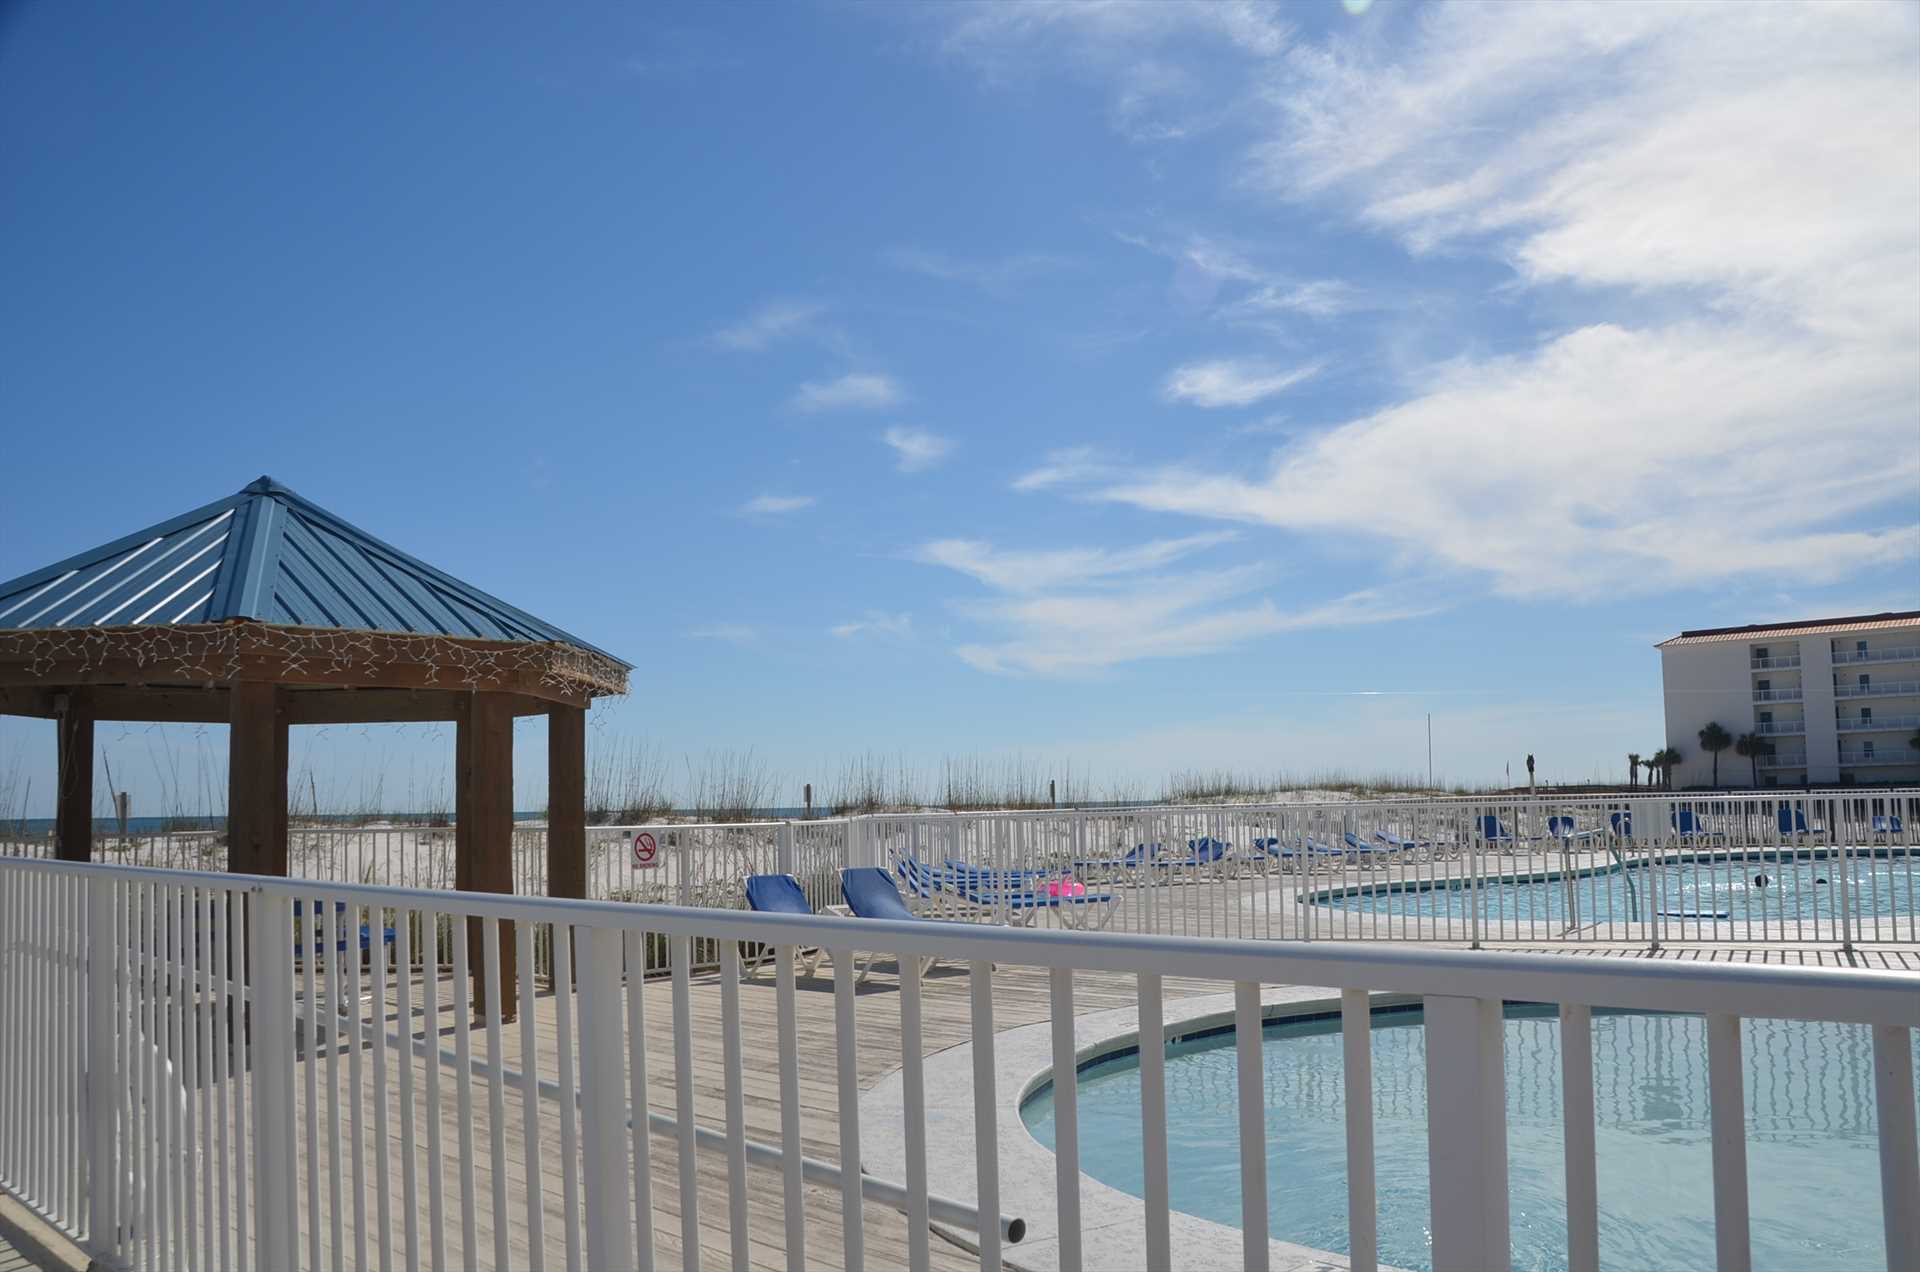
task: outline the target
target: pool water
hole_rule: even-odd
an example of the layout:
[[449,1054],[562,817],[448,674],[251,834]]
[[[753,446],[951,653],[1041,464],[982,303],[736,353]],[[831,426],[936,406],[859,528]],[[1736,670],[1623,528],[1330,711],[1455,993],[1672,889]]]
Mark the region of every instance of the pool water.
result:
[[[1756,854],[1750,857],[1619,867],[1572,879],[1572,906],[1581,924],[1645,920],[1652,910],[1702,916],[1724,911],[1729,921],[1830,922],[1839,914],[1839,862],[1823,858],[1780,859]],[[1323,898],[1319,904],[1366,913],[1388,913],[1437,918],[1466,918],[1476,907],[1483,916],[1519,920],[1563,920],[1569,915],[1569,882],[1558,878],[1489,884],[1477,894],[1461,885],[1391,890],[1380,887]],[[1848,904],[1855,915],[1908,916],[1920,913],[1920,865],[1901,855],[1847,861]],[[1756,876],[1765,876],[1765,886],[1756,885]]]
[[[1870,1032],[1866,1027],[1754,1019],[1743,1020],[1753,1267],[1842,1272],[1885,1266]],[[1596,1012],[1593,1021],[1600,1259],[1609,1272],[1662,1272],[1715,1266],[1704,1018],[1689,1016]],[[1270,1231],[1275,1238],[1342,1254],[1348,1250],[1342,1043],[1336,1017],[1268,1024],[1264,1043]],[[1551,1008],[1509,1007],[1505,1049],[1513,1267],[1531,1272],[1567,1267],[1558,1019]],[[1379,1249],[1382,1263],[1430,1271],[1424,1030],[1419,1010],[1377,1011],[1372,1035]],[[1173,1208],[1237,1228],[1240,1216],[1236,1049],[1229,1029],[1169,1045],[1166,1068],[1171,1199]],[[1130,1052],[1089,1065],[1078,1079],[1082,1169],[1110,1186],[1138,1195],[1143,1191],[1138,1056]],[[1053,1102],[1049,1086],[1024,1103],[1022,1117],[1040,1143],[1053,1147]]]

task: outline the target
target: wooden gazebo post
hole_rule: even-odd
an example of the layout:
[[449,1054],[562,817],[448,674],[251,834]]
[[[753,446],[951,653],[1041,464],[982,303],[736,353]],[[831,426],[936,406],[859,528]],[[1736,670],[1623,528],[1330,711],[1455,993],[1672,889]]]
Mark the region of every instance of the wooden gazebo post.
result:
[[228,867],[231,872],[280,876],[288,873],[288,794],[289,726],[284,691],[271,682],[245,681],[234,684],[229,692]]
[[95,733],[91,691],[77,686],[58,696],[55,707],[58,754],[56,820],[56,856],[64,861],[87,861],[92,857]]
[[[512,893],[513,777],[512,736],[514,715],[511,696],[493,691],[467,694],[464,708],[456,719],[456,887],[462,890]],[[501,924],[498,956],[501,975],[501,1009],[506,1020],[517,1016],[516,932],[513,924]],[[469,920],[469,957],[475,972],[474,1009],[485,1010],[485,960],[479,921]]]
[[548,708],[548,812],[547,875],[549,896],[583,898],[587,895],[586,860],[586,800],[585,733],[586,708],[568,705],[555,705]]

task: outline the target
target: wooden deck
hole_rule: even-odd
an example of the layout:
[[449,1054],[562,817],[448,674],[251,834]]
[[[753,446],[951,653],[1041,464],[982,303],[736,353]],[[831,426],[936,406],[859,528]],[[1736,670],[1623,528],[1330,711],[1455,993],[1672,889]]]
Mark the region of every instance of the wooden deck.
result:
[[[442,1065],[439,1076],[441,1156],[449,1266],[486,1267],[495,1263],[490,1089],[479,1076],[473,1083],[471,1124],[477,1241],[472,1252],[463,1247],[460,1210],[460,1119],[453,1065]],[[803,1153],[837,1163],[839,1151],[832,979],[823,974],[796,982]],[[768,974],[740,986],[746,1134],[765,1144],[781,1141],[773,978]],[[374,1122],[371,1048],[363,1049],[363,1130],[373,1162],[365,1170],[364,1214],[376,1234],[380,1226],[379,1198],[387,1197],[396,1264],[403,1260],[405,1188],[398,1048],[388,1046],[386,1177],[371,1151]],[[864,1090],[901,1064],[899,998],[893,966],[880,962],[856,995],[858,1079]],[[712,972],[692,979],[695,1121],[718,1130],[725,1125],[719,980]],[[296,1075],[298,1133],[302,1155],[296,1194],[306,1216],[306,1067],[314,1064],[322,1175],[320,1206],[323,1264],[329,1265],[330,1204],[325,1183],[329,1070],[337,1069],[342,1161],[351,1148],[349,1057],[322,1053]],[[509,1212],[504,1216],[513,1268],[539,1266],[527,1214],[526,1125],[519,1090],[509,1085],[503,1093]],[[559,1104],[542,1100],[537,1124],[546,1264],[563,1267],[566,1205]],[[928,1055],[970,1039],[969,978],[964,969],[941,966],[924,978],[923,1040]],[[748,1174],[749,1266],[758,1269],[787,1268],[782,1180],[778,1172],[750,1167]],[[698,1154],[700,1261],[708,1267],[733,1267],[729,1189],[724,1156],[703,1151]],[[677,1142],[656,1135],[653,1139],[654,1244],[661,1267],[684,1266]],[[676,1102],[670,981],[647,984],[649,1098],[652,1110],[674,1117]],[[1046,974],[1036,969],[1003,967],[995,972],[995,1026],[1007,1029],[1047,1019],[1050,1001]],[[844,1267],[841,1197],[837,1188],[805,1186],[808,1267]],[[898,1212],[869,1202],[864,1208],[864,1240],[870,1268],[904,1267],[907,1261],[906,1222]],[[431,1263],[425,1235],[430,1229],[425,1058],[413,1062],[415,1193],[424,1262]],[[1134,1004],[1132,977],[1085,975],[1077,983],[1075,1008],[1084,1013]],[[540,1074],[557,1075],[557,1002],[550,988],[532,997]],[[454,983],[441,978],[440,1047],[454,1046]],[[934,1238],[934,1268],[978,1267],[977,1258]],[[521,1028],[516,1022],[500,1031],[504,1065],[522,1070]],[[1169,981],[1169,998],[1227,989],[1213,982]],[[474,1028],[473,1057],[487,1058],[485,1031]],[[343,1217],[351,1233],[351,1179],[343,1195]],[[390,995],[387,1028],[400,1028]],[[415,1029],[419,1027],[420,983],[415,981]],[[377,1260],[377,1236],[368,1252]]]

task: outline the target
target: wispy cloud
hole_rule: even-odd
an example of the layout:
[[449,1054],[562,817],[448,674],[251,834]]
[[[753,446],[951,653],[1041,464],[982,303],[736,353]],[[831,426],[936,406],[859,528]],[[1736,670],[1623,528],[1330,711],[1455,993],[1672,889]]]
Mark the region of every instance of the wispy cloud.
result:
[[911,614],[903,612],[896,614],[869,610],[862,618],[837,625],[829,629],[832,635],[844,639],[862,635],[903,638],[911,634]]
[[1263,261],[1255,249],[1194,232],[1183,237],[1121,231],[1115,235],[1122,242],[1168,260],[1174,268],[1171,289],[1174,299],[1185,309],[1208,314],[1234,324],[1271,327],[1280,317],[1297,316],[1324,321],[1360,309],[1378,308],[1379,302],[1351,283],[1336,278],[1302,278]]
[[1218,531],[1150,542],[1125,548],[1070,547],[1051,549],[998,549],[984,540],[946,539],[925,544],[913,554],[914,559],[951,568],[1002,591],[1027,593],[1045,591],[1067,585],[1087,585],[1118,576],[1162,568],[1196,552],[1225,543],[1238,537],[1234,531]]
[[871,410],[887,408],[899,404],[905,396],[895,381],[883,374],[854,372],[826,381],[803,383],[796,391],[790,404],[796,409],[808,413],[839,410]]
[[883,262],[897,269],[942,281],[967,285],[995,295],[1006,295],[1041,276],[1072,267],[1075,263],[1071,257],[1043,252],[1018,253],[995,259],[962,259],[924,248],[900,246],[887,249],[880,254]]
[[[1093,496],[1154,510],[1340,536],[1367,535],[1409,555],[1484,573],[1500,592],[1523,597],[1601,595],[1708,584],[1745,574],[1820,581],[1920,555],[1920,533],[1909,516],[1920,470],[1911,417],[1912,362],[1904,351],[1871,347],[1842,351],[1797,337],[1766,338],[1684,327],[1641,332],[1605,325],[1570,332],[1529,355],[1446,367],[1412,400],[1338,426],[1282,453],[1264,476],[1170,466],[1095,485]],[[1884,506],[1882,524],[1840,529],[1825,522]],[[1807,445],[1806,420],[1828,420],[1817,447]],[[1353,516],[1356,492],[1365,493],[1366,517]]]
[[886,430],[881,440],[895,451],[899,472],[914,473],[929,470],[942,462],[955,447],[952,440],[924,429],[900,426],[895,426]]
[[684,635],[690,639],[712,641],[736,645],[752,644],[758,637],[757,629],[747,624],[723,622],[689,629]]
[[815,497],[808,495],[785,495],[763,494],[746,502],[740,509],[743,514],[769,516],[780,515],[802,510],[815,505],[817,501]]
[[825,334],[822,323],[828,307],[818,302],[789,299],[775,299],[763,303],[739,320],[716,330],[710,335],[710,343],[720,349],[738,352],[758,352],[790,339],[803,336],[821,337]]
[[1327,319],[1365,307],[1370,303],[1358,288],[1344,281],[1332,279],[1320,279],[1303,282],[1268,282],[1221,309],[1223,316],[1230,318],[1254,317],[1292,313],[1314,318]]
[[1085,674],[1131,661],[1219,652],[1265,636],[1317,627],[1389,621],[1429,610],[1376,591],[1363,591],[1295,609],[1283,609],[1258,592],[1269,580],[1265,565],[1246,565],[1207,570],[1168,570],[1177,562],[1236,537],[1218,532],[1118,548],[1001,549],[983,541],[952,539],[925,544],[914,557],[965,574],[992,589],[992,598],[958,603],[957,611],[993,632],[994,639],[961,644],[954,652],[972,666],[987,672],[1057,676]]
[[1039,466],[1021,475],[1012,482],[1012,490],[1027,493],[1065,484],[1093,480],[1109,476],[1115,471],[1115,464],[1093,446],[1081,446],[1051,451]]
[[1283,367],[1264,359],[1242,358],[1191,362],[1176,368],[1169,376],[1164,387],[1164,395],[1171,401],[1184,401],[1206,408],[1245,407],[1275,396],[1319,373],[1324,364],[1319,361],[1292,367]]
[[1234,118],[1237,87],[1172,52],[1208,53],[1223,47],[1260,60],[1275,57],[1287,47],[1292,32],[1279,7],[1254,0],[1211,0],[1207,3],[1172,3],[1167,0],[1027,0],[1018,4],[970,5],[922,10],[935,15],[958,14],[946,37],[946,50],[997,82],[1028,74],[1051,75],[1066,71],[1109,87],[1111,124],[1119,134],[1142,144],[1165,143],[1215,128]]
[[[1519,288],[1552,288],[1561,321],[1530,346],[1404,370],[1399,398],[1294,444],[1263,474],[1192,465],[1087,479],[1095,497],[1196,517],[1376,541],[1394,557],[1477,572],[1505,595],[1587,598],[1756,578],[1832,584],[1861,571],[1920,562],[1912,498],[1920,483],[1914,387],[1919,382],[1920,156],[1910,123],[1920,116],[1920,27],[1897,7],[1775,3],[1763,8],[1568,2],[1549,6],[1433,5],[1388,38],[1301,43],[1239,63],[1248,90],[1243,184],[1392,236],[1415,255],[1443,251],[1510,264]],[[1374,299],[1275,277],[1247,250],[1202,239],[1174,245],[1209,311],[1252,321],[1270,310],[1313,314]],[[1201,362],[1176,371],[1167,392],[1178,399],[1228,407],[1260,400],[1284,372]],[[1169,48],[1167,31],[1136,26],[1125,38],[1143,58]]]

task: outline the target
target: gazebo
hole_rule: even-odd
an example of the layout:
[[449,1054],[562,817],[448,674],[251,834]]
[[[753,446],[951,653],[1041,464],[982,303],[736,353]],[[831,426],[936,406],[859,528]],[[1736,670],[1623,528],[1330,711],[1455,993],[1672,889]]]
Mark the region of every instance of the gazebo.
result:
[[[237,493],[0,585],[0,713],[53,719],[58,736],[57,853],[66,860],[92,857],[94,730],[96,720],[227,723],[230,727],[228,815],[229,870],[270,875],[287,874],[289,725],[452,720],[456,727],[456,882],[464,890],[511,892],[513,718],[544,713],[549,723],[548,887],[553,896],[585,895],[585,714],[593,697],[626,692],[630,664],[382,542],[264,476]],[[503,1007],[514,1012],[511,944],[501,950]]]

